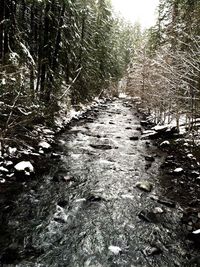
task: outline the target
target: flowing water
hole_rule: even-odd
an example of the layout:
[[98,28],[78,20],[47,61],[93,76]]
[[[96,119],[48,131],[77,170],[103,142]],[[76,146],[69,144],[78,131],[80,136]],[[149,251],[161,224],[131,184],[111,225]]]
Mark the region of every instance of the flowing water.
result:
[[[158,203],[151,195],[162,195],[164,191],[159,180],[159,169],[164,157],[161,152],[148,141],[141,139],[141,130],[140,121],[134,110],[126,100],[120,99],[101,106],[93,111],[87,119],[79,121],[59,136],[57,140],[57,151],[62,157],[58,160],[52,160],[48,174],[33,181],[18,190],[18,194],[10,196],[9,200],[14,208],[6,210],[3,215],[3,221],[1,225],[2,236],[0,245],[3,252],[1,260],[3,266],[24,266],[95,267],[127,266],[134,267],[165,267],[184,266],[187,250],[186,244],[182,241],[182,233],[179,224],[181,213],[180,208],[171,208]],[[137,182],[143,180],[151,182],[153,186],[152,193],[144,192],[134,186]],[[165,212],[156,214],[152,212],[157,206]],[[144,158],[151,155],[156,160],[151,163]],[[143,216],[137,216],[142,212],[151,215]]]

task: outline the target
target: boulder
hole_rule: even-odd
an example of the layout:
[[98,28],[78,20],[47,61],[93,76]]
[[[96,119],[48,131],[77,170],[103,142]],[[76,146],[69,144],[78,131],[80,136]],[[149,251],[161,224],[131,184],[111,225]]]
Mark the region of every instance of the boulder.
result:
[[150,182],[146,181],[140,181],[136,183],[136,187],[140,189],[141,190],[145,191],[146,192],[151,192],[153,187],[153,186]]

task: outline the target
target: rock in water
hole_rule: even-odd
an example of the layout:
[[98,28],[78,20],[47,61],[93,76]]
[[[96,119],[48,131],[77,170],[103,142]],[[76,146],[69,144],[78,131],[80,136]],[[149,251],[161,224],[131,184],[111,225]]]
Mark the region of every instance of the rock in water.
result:
[[100,196],[90,195],[86,200],[89,202],[96,202],[105,201],[105,199],[104,199]]
[[192,171],[191,173],[192,177],[196,177],[195,178],[199,177],[200,173],[197,171]]
[[129,138],[131,141],[135,141],[139,140],[139,137],[137,136],[133,136]]
[[152,156],[145,156],[145,160],[151,162],[155,161],[155,158]]
[[161,214],[165,212],[164,211],[163,209],[159,207],[156,207],[153,209],[153,213],[157,214]]
[[114,254],[117,255],[121,253],[122,251],[122,249],[120,247],[111,245],[111,247],[110,245],[108,249]]
[[200,229],[196,230],[191,233],[195,235],[200,235]]
[[171,208],[175,208],[176,207],[176,203],[173,201],[166,199],[159,198],[158,197],[157,202]]
[[147,210],[143,210],[138,213],[138,217],[142,220],[146,222],[153,223],[157,223],[158,221],[155,213],[152,212]]
[[183,169],[181,168],[177,168],[172,172],[175,174],[182,174],[183,173]]
[[136,187],[146,192],[151,192],[153,187],[153,185],[147,181],[141,181],[136,183]]
[[170,142],[168,141],[163,141],[160,145],[161,149],[162,148],[170,146]]
[[145,255],[145,256],[149,257],[150,256],[157,255],[163,252],[162,251],[160,248],[156,247],[152,246],[154,247],[148,246],[150,247],[145,248],[143,251]]
[[92,144],[90,144],[91,147],[95,149],[105,150],[109,150],[113,148],[112,147],[111,145],[105,145],[101,144],[103,145],[100,145],[96,144],[98,145]]

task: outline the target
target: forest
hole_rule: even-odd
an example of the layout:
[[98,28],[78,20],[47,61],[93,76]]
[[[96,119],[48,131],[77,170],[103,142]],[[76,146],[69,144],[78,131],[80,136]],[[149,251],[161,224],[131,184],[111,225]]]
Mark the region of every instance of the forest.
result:
[[14,1],[2,0],[0,14],[0,56],[1,124],[2,132],[6,134],[20,126],[28,127],[37,122],[52,122],[55,114],[62,110],[67,112],[71,106],[76,106],[80,103],[89,103],[94,97],[109,94],[105,91],[113,91],[119,79],[123,76],[133,51],[134,41],[134,27],[113,15],[110,1],[105,0],[93,1],[80,0],[36,1]]
[[155,122],[160,124],[170,122],[172,118],[176,118],[178,129],[180,118],[184,117],[189,129],[195,128],[196,120],[199,116],[199,106],[200,70],[199,54],[200,52],[200,41],[199,37],[200,29],[200,2],[197,0],[177,0],[173,1],[169,0],[161,0],[158,9],[158,17],[156,25],[150,28],[146,33],[141,43],[140,48],[136,50],[128,70],[128,89],[132,95],[140,96],[149,112],[154,114]]
[[[187,267],[200,267],[200,133],[200,0],[26,0],[0,0],[0,266],[5,267]],[[116,10],[114,4],[121,1],[124,5],[130,5],[130,11],[136,14],[133,9],[140,6],[146,17],[145,4],[158,2],[155,23],[146,29],[140,22],[133,23]]]

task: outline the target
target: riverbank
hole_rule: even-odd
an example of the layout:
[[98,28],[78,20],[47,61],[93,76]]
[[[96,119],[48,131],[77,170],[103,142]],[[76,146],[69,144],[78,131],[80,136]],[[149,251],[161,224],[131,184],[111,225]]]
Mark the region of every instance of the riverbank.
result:
[[[88,112],[82,120],[75,120],[61,133],[56,136],[55,142],[52,146],[54,150],[49,150],[45,157],[45,161],[40,160],[44,173],[36,172],[35,176],[15,183],[11,191],[1,191],[1,237],[0,241],[1,259],[1,264],[12,264],[16,266],[73,266],[114,266],[150,266],[183,266],[198,254],[190,235],[196,229],[195,216],[198,224],[198,214],[192,217],[194,222],[186,221],[191,216],[187,214],[188,201],[192,194],[185,193],[184,188],[189,189],[187,182],[188,175],[193,175],[189,162],[196,155],[188,156],[188,162],[180,155],[180,138],[176,135],[167,140],[161,136],[153,140],[145,137],[144,120],[137,112],[131,100],[119,99],[99,106]],[[187,145],[187,155],[192,153]],[[195,184],[194,176],[190,182]]]

